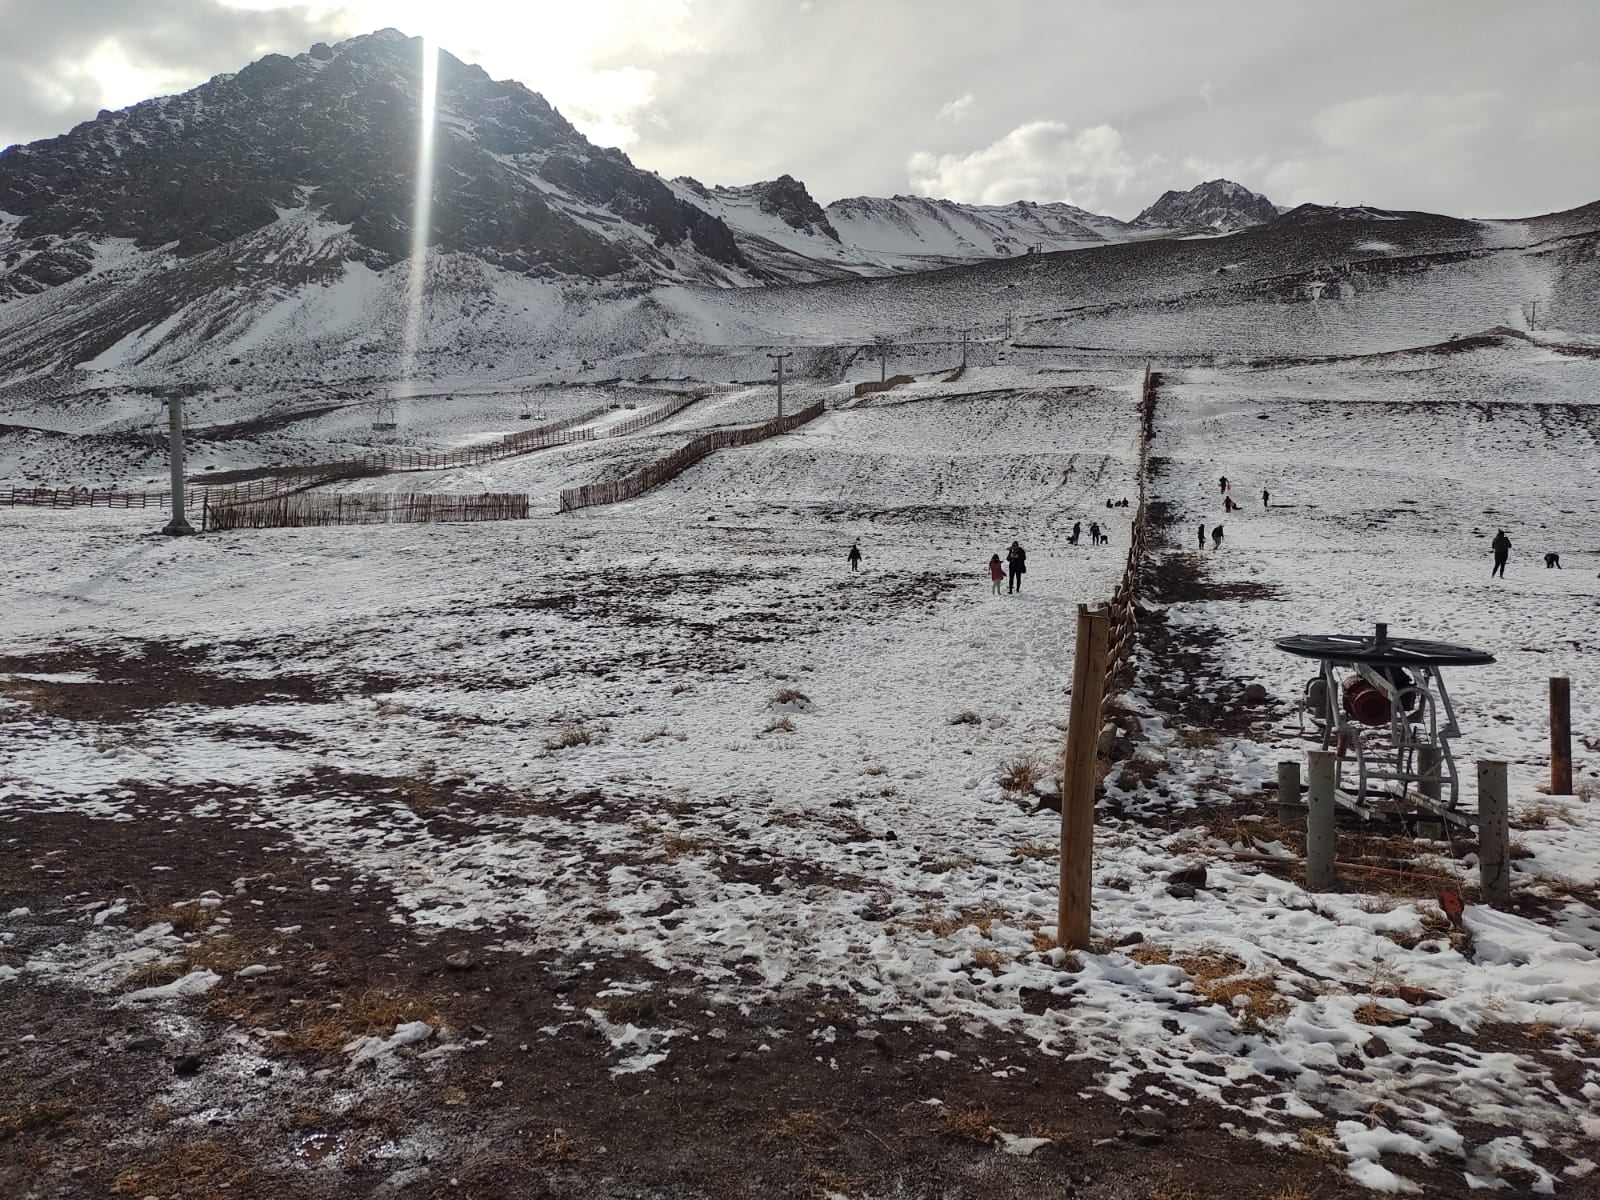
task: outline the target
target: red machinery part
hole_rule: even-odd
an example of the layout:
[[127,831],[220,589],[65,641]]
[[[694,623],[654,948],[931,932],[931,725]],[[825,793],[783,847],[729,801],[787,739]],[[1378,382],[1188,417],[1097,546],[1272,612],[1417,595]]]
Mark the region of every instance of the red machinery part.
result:
[[1389,723],[1392,713],[1391,702],[1383,690],[1362,679],[1355,679],[1343,689],[1343,705],[1348,716],[1359,723],[1369,726],[1381,726]]

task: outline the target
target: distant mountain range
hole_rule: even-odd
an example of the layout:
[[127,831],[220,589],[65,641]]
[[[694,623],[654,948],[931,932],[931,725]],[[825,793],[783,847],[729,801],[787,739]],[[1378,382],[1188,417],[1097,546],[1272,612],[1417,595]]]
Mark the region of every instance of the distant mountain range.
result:
[[[770,369],[764,356],[730,369],[718,347],[869,340],[879,330],[937,339],[955,327],[1045,320],[1092,348],[1139,337],[1196,304],[1233,313],[1221,326],[1191,322],[1160,334],[1161,344],[1250,346],[1268,321],[1293,330],[1281,343],[1326,346],[1352,341],[1355,315],[1383,326],[1363,344],[1384,348],[1403,338],[1373,300],[1414,287],[1453,289],[1424,303],[1432,336],[1514,320],[1518,304],[1535,300],[1574,330],[1600,327],[1599,205],[1519,222],[1477,222],[1428,214],[1305,205],[1282,213],[1266,198],[1226,179],[1167,194],[1127,223],[1062,203],[971,205],[915,196],[844,198],[822,207],[792,176],[733,188],[642,171],[619,150],[597,148],[537,94],[441,54],[427,282],[414,371],[439,378],[501,369],[570,380],[629,354],[634,372],[720,378]],[[185,93],[102,114],[60,137],[0,151],[0,399],[110,386],[165,387],[176,377],[253,392],[267,386],[317,390],[340,378],[379,388],[396,375],[406,339],[422,45],[389,29],[290,58],[272,55]],[[1300,322],[1298,305],[1315,297],[1347,305],[1344,326],[1319,307]]]
[[[923,197],[852,198],[822,207],[790,176],[742,187],[707,187],[690,178],[667,180],[637,167],[621,151],[595,147],[538,94],[441,53],[431,243],[522,273],[550,277],[743,285],[920,270],[967,260],[1060,250],[1164,234],[1229,231],[1272,219],[1276,210],[1262,197],[1226,180],[1205,183],[1188,193],[1169,193],[1130,224],[1063,204],[966,205]],[[126,239],[139,248],[166,247],[183,259],[222,248],[273,226],[287,210],[311,209],[348,234],[318,254],[338,254],[382,268],[410,250],[421,41],[386,30],[296,56],[272,55],[185,93],[102,114],[58,138],[7,148],[0,158],[0,268],[0,296],[38,292],[89,272],[97,239]]]

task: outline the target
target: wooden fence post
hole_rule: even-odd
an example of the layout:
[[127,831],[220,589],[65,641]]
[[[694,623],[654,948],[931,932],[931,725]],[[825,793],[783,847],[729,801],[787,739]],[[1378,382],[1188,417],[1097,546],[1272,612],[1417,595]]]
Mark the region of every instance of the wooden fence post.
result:
[[1483,900],[1492,905],[1504,905],[1510,898],[1509,834],[1507,764],[1505,760],[1481,759],[1477,763],[1478,789],[1478,819],[1480,884]]
[[1549,682],[1550,737],[1550,795],[1569,795],[1573,794],[1572,773],[1570,710],[1570,680],[1565,677],[1550,677]]
[[1306,886],[1309,891],[1330,891],[1335,883],[1334,863],[1336,842],[1334,797],[1337,767],[1336,753],[1313,748],[1308,753],[1309,762],[1306,825]]
[[1086,949],[1090,944],[1092,865],[1096,771],[1106,664],[1109,650],[1109,613],[1104,608],[1091,613],[1085,604],[1078,607],[1073,687],[1063,773],[1064,789],[1061,796],[1060,869],[1058,901],[1057,946],[1068,949]]

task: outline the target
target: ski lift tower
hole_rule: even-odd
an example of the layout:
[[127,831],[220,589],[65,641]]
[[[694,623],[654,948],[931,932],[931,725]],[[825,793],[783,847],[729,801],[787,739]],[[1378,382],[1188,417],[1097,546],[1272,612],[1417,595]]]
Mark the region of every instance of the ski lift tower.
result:
[[1277,649],[1318,662],[1318,671],[1305,685],[1300,717],[1302,734],[1337,755],[1336,801],[1368,817],[1380,811],[1426,811],[1460,826],[1471,824],[1459,811],[1459,775],[1450,741],[1461,734],[1443,676],[1444,669],[1492,664],[1495,656],[1468,647],[1418,639],[1389,637],[1387,624],[1378,623],[1372,636],[1341,634],[1301,634],[1277,639]]

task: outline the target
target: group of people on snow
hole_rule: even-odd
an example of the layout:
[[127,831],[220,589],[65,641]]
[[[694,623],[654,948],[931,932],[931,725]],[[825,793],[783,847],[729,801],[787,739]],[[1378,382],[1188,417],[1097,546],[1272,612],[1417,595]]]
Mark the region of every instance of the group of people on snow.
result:
[[1007,551],[1004,565],[999,554],[992,555],[989,564],[989,573],[992,583],[993,594],[1000,595],[1000,584],[1003,579],[1007,580],[1007,593],[1021,592],[1023,577],[1026,572],[1026,550],[1014,539]]

